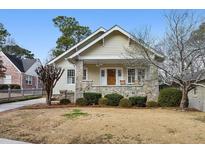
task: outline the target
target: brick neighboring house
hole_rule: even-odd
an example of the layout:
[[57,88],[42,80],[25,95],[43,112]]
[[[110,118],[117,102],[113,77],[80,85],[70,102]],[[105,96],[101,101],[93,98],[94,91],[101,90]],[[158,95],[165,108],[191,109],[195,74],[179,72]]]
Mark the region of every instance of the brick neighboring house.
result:
[[41,65],[41,63],[39,59],[36,59],[22,58],[12,55],[7,54],[1,51],[0,54],[0,56],[3,62],[3,64],[7,69],[5,74],[6,74],[4,78],[0,78],[0,84],[16,84],[22,86],[20,87],[24,89],[37,88],[42,88],[42,84],[41,83],[38,79],[37,75],[35,71],[36,68]]

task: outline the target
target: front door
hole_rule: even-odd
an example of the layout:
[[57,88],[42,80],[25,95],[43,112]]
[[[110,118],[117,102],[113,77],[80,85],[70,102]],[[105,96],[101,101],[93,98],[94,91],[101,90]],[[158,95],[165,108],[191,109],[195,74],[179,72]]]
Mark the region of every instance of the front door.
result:
[[107,85],[115,85],[116,83],[116,70],[114,69],[107,69]]

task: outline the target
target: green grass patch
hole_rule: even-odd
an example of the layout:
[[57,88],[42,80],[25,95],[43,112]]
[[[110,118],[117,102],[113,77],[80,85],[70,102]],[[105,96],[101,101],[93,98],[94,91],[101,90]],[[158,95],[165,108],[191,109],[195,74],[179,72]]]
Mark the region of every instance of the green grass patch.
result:
[[79,109],[74,109],[69,113],[67,113],[62,116],[65,116],[67,118],[72,119],[82,116],[87,116],[88,114],[88,113],[83,112]]

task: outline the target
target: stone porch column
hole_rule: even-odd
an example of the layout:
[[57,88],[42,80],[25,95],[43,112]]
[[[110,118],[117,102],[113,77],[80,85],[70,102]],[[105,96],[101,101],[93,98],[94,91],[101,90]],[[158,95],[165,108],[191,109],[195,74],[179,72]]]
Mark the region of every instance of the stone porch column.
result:
[[83,61],[81,60],[76,61],[75,65],[76,67],[76,79],[75,94],[75,99],[77,99],[83,97],[83,89],[82,85],[83,75]]
[[152,65],[150,65],[149,72],[148,71],[149,75],[149,78],[144,87],[148,98],[148,101],[152,100],[157,101],[159,93],[159,88],[158,75],[158,71],[156,67]]

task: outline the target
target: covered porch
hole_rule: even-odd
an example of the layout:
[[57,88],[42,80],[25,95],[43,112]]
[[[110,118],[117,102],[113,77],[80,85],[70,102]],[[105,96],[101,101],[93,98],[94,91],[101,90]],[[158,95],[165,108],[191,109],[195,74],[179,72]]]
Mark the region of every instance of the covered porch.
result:
[[153,76],[156,69],[153,69],[152,66],[148,65],[132,66],[128,66],[125,60],[120,59],[116,60],[107,59],[103,60],[88,60],[78,61],[82,64],[76,66],[82,70],[81,75],[79,69],[76,68],[76,98],[82,97],[84,92],[100,92],[103,96],[110,93],[118,93],[124,95],[124,97],[137,96],[146,96],[150,95],[153,100],[155,100],[155,95],[158,95],[158,83],[157,76]]

